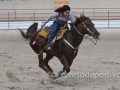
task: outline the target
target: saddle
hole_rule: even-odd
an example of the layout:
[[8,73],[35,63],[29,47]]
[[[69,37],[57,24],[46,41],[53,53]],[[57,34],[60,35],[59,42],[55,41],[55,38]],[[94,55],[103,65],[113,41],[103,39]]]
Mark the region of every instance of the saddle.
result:
[[[39,34],[44,37],[47,38],[49,38],[50,32],[51,34],[52,27],[48,27],[48,26],[44,28],[40,31],[40,33]],[[61,39],[64,34],[68,29],[67,27],[61,26],[58,32],[58,33],[53,40],[57,40]]]

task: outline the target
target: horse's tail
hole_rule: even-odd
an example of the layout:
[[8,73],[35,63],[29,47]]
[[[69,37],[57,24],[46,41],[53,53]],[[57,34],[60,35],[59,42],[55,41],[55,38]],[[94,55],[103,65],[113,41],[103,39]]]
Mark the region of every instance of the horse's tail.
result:
[[18,29],[21,33],[22,36],[26,39],[27,39],[31,38],[33,34],[37,31],[38,23],[34,23],[27,29],[26,34],[22,29],[18,28]]
[[18,29],[21,33],[22,36],[26,39],[28,39],[28,35],[26,34],[25,33],[22,29],[18,28]]

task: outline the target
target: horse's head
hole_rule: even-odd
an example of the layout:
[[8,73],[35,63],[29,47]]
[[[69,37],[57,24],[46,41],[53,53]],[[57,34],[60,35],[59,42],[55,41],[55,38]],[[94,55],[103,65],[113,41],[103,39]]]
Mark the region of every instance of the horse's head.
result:
[[[81,14],[79,18],[77,16],[76,19],[76,24],[78,28],[80,28],[78,29],[83,31],[80,31],[84,34],[89,34],[90,35],[95,39],[99,39],[99,36],[100,34],[95,27],[90,18],[87,17],[82,14]],[[79,25],[77,25],[77,24],[78,24]]]

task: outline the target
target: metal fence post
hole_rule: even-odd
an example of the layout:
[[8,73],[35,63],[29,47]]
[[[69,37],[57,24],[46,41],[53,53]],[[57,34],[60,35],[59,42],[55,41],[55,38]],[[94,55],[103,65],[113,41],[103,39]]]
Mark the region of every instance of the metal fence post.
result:
[[9,11],[8,14],[8,29],[10,29],[9,22]]
[[95,9],[93,7],[93,19],[95,19]]
[[35,22],[35,11],[34,13],[34,24]]
[[16,8],[15,10],[15,22],[16,20]]
[[109,26],[109,10],[108,12],[108,28]]

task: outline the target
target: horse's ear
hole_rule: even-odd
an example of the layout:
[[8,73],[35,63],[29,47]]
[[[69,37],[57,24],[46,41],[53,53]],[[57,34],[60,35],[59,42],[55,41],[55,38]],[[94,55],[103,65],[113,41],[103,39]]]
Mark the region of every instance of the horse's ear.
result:
[[84,17],[84,14],[81,14],[80,17]]

